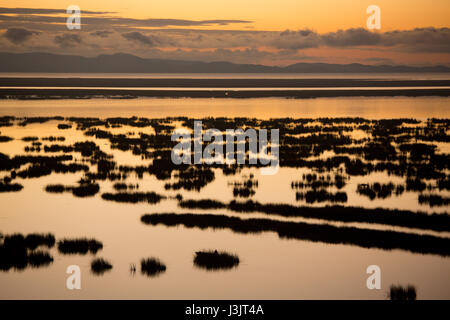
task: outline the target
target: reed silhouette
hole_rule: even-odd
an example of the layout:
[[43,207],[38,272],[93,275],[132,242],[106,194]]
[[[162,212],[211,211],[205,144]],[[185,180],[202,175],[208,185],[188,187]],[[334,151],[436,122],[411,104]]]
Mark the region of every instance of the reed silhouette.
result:
[[145,259],[141,259],[141,273],[143,274],[151,277],[156,276],[166,271],[166,266],[157,258],[149,258]]
[[161,224],[167,226],[173,226],[182,225],[189,228],[196,227],[202,229],[212,228],[213,229],[228,229],[238,233],[251,234],[265,232],[276,232],[280,238],[293,239],[332,244],[339,244],[354,245],[365,248],[376,248],[386,250],[399,249],[415,253],[426,254],[434,254],[442,256],[450,256],[450,239],[441,237],[400,232],[375,230],[350,227],[339,227],[323,224],[311,224],[300,222],[290,222],[267,219],[244,219],[222,215],[204,214],[184,214],[162,213],[160,214],[147,214],[142,216],[141,220],[144,224],[155,225]]
[[53,262],[53,258],[48,252],[40,251],[35,251],[37,252],[32,252],[28,254],[28,263],[31,267],[36,268],[49,265]]
[[83,255],[88,253],[95,254],[103,248],[103,244],[95,239],[79,238],[81,239],[65,239],[58,241],[57,246],[58,244],[58,251],[63,254],[83,254]]
[[0,182],[0,192],[17,192],[22,190],[23,188],[24,187],[20,184],[16,183],[6,183]]
[[297,192],[296,195],[296,200],[299,201],[306,201],[306,203],[312,204],[316,202],[335,202],[333,203],[340,202],[347,202],[348,198],[347,199],[347,194],[344,192],[340,192],[332,193],[327,191],[327,190],[322,189],[320,190],[312,190],[302,193],[304,192]]
[[131,190],[139,189],[139,184],[129,184],[118,182],[114,184],[113,187],[116,191],[123,191],[128,189]]
[[14,234],[10,235],[4,235],[0,236],[0,271],[8,271],[11,269],[22,270],[29,266],[29,267],[36,268],[50,265],[53,261],[53,257],[48,252],[43,250],[43,248],[36,250],[39,247],[43,247],[49,249],[55,245],[55,237],[51,234],[29,234],[25,236],[21,234]]
[[89,197],[93,196],[99,192],[100,188],[98,184],[96,183],[81,183],[80,185],[76,186],[65,186],[60,184],[56,184],[48,185],[45,188],[46,192],[53,193],[57,193],[70,192],[76,197]]
[[216,250],[210,250],[208,251],[201,251],[195,252],[194,265],[200,268],[203,268],[207,270],[223,270],[230,269],[235,267],[239,264],[240,260],[239,260],[238,256],[222,251],[221,253]]
[[102,258],[95,258],[91,263],[91,270],[93,274],[98,275],[102,275],[106,272],[111,270],[113,267],[108,261]]
[[152,204],[158,203],[163,199],[165,199],[165,196],[160,195],[154,192],[136,192],[132,193],[120,192],[118,193],[103,193],[102,196],[103,199],[106,200],[118,202],[132,203],[145,202]]
[[61,130],[69,129],[73,127],[69,124],[60,123],[62,124],[58,124],[57,128]]
[[394,193],[396,196],[403,194],[405,187],[402,185],[395,185],[392,183],[383,184],[378,182],[373,184],[358,184],[357,188],[357,192],[362,195],[366,196],[373,201],[376,198],[381,199],[385,199],[389,197]]
[[11,137],[5,136],[1,136],[0,134],[0,143],[3,142],[8,142],[13,140],[13,138]]
[[427,229],[437,231],[450,231],[450,216],[445,213],[436,213],[430,214],[422,212],[414,212],[406,210],[386,209],[379,208],[371,209],[359,207],[343,206],[330,206],[320,207],[296,206],[285,204],[263,204],[250,200],[243,202],[232,201],[227,204],[217,201],[209,199],[203,199],[199,200],[183,200],[179,202],[179,206],[183,208],[196,209],[215,209],[226,208],[232,211],[244,213],[258,212],[270,215],[276,215],[286,217],[299,217],[321,219],[331,221],[352,222],[373,223],[387,225],[391,225],[421,229]]
[[391,285],[390,288],[389,292],[389,296],[390,300],[402,300],[400,301],[408,300],[406,301],[416,300],[417,296],[415,287],[411,285],[409,285],[406,287],[404,287],[400,285]]

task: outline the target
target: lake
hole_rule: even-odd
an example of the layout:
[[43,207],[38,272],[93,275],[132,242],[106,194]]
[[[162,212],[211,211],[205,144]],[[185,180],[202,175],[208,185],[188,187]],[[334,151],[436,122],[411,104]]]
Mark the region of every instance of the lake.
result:
[[[52,262],[20,268],[13,264],[0,272],[0,299],[321,299],[387,299],[390,284],[414,285],[419,299],[450,299],[450,287],[446,279],[450,273],[449,166],[450,97],[341,97],[305,99],[256,98],[252,99],[172,98],[25,100],[1,100],[0,105],[0,137],[9,137],[0,142],[0,180],[9,177],[22,189],[0,193],[0,233],[4,236],[13,234],[52,233],[57,243],[45,249],[53,258]],[[273,176],[261,176],[259,168],[249,165],[238,167],[209,166],[178,168],[170,163],[171,134],[175,128],[190,129],[192,119],[203,119],[204,125],[213,128],[280,128],[280,170]],[[193,263],[196,251],[217,250],[237,255],[240,263],[231,269],[206,270]],[[57,241],[87,237],[100,241],[104,247],[96,253],[64,254]],[[153,277],[140,273],[141,258],[156,257],[166,265],[166,271]],[[366,286],[368,265],[381,266],[382,290],[369,290]],[[82,290],[67,290],[68,265],[81,266]],[[107,259],[114,267],[100,276],[91,271],[91,261],[99,257]],[[92,193],[77,195],[78,186],[97,186]],[[398,75],[415,79],[424,75]],[[137,265],[137,272],[129,270],[132,265]],[[127,194],[119,200],[118,193]]]

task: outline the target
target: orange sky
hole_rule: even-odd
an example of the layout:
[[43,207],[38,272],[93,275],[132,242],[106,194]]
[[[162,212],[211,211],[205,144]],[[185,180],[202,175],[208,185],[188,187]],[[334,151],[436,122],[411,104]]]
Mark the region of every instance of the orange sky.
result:
[[[83,29],[68,32],[65,26],[65,12],[59,14],[58,21],[52,20],[51,13],[44,14],[35,22],[26,14],[20,15],[2,14],[8,19],[0,20],[0,46],[5,51],[18,52],[39,51],[90,56],[120,52],[128,53],[144,57],[209,61],[229,61],[237,63],[258,63],[270,65],[283,65],[300,62],[433,65],[440,64],[450,65],[450,0],[188,0],[167,0],[161,1],[139,0],[0,0],[0,7],[47,9],[65,9],[70,5],[78,5],[81,9]],[[367,31],[366,22],[369,16],[366,12],[368,5],[378,5],[381,9],[381,31]],[[133,21],[129,19],[176,19],[175,23],[160,25]],[[196,23],[204,20],[234,20],[229,23]],[[86,11],[112,12],[110,14],[90,15]],[[92,36],[93,31],[110,33],[103,37]],[[369,41],[377,33],[385,36],[380,40]],[[306,29],[314,31],[312,37],[300,33]],[[237,32],[212,32],[207,30],[241,30]],[[23,28],[17,31],[6,32],[11,28]],[[427,32],[416,28],[430,28]],[[254,33],[241,31],[269,31]],[[96,24],[96,18],[105,24]],[[288,30],[301,32],[284,32]],[[122,19],[109,19],[115,17]]]
[[[201,20],[212,19],[238,19],[255,21],[251,26],[256,30],[277,30],[310,28],[320,32],[326,32],[350,28],[365,27],[367,17],[366,8],[373,4],[380,6],[382,18],[382,32],[397,29],[412,29],[418,27],[444,27],[449,26],[450,8],[450,0],[300,0],[276,0],[271,1],[263,0],[169,0],[160,1],[138,0],[74,0],[70,1],[60,0],[6,0],[0,2],[0,6],[7,7],[52,8],[65,8],[71,4],[76,4],[83,10],[90,10],[115,11],[118,15],[133,18],[163,18]],[[239,25],[214,27],[222,29],[240,29]],[[243,29],[250,26],[241,25]]]

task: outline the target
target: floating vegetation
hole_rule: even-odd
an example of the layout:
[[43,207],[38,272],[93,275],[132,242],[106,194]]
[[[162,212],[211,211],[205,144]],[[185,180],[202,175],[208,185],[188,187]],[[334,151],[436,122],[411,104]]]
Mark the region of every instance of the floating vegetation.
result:
[[113,267],[108,261],[102,258],[95,258],[91,263],[91,271],[96,275],[101,275],[108,271],[112,269]]
[[[437,142],[449,142],[449,122],[444,119],[432,119],[422,122],[412,119],[391,119],[371,120],[359,118],[335,118],[299,119],[287,118],[264,120],[248,118],[213,118],[195,119],[184,117],[176,117],[164,119],[150,119],[134,117],[125,118],[119,117],[106,119],[70,117],[1,117],[0,122],[8,125],[15,121],[22,126],[33,123],[44,123],[48,121],[59,121],[59,127],[75,127],[88,136],[109,140],[111,148],[130,152],[144,159],[151,160],[149,166],[117,166],[112,155],[105,154],[94,141],[77,142],[72,145],[62,145],[54,144],[41,146],[37,136],[22,137],[23,142],[31,142],[33,146],[25,146],[27,152],[65,152],[64,157],[34,157],[18,156],[10,158],[6,155],[0,155],[0,170],[18,170],[17,175],[21,178],[35,178],[52,174],[84,171],[86,180],[96,181],[101,180],[119,181],[115,190],[120,191],[136,190],[130,183],[125,190],[123,180],[131,173],[135,173],[141,180],[144,174],[154,175],[158,180],[166,180],[164,187],[168,190],[199,191],[215,179],[215,168],[221,169],[224,175],[232,175],[251,165],[214,164],[210,165],[174,165],[171,160],[171,150],[176,142],[171,141],[171,133],[175,126],[173,122],[181,122],[185,128],[192,128],[194,120],[202,120],[205,128],[219,128],[223,133],[228,128],[258,128],[280,128],[280,167],[307,168],[314,172],[303,175],[303,180],[292,182],[291,187],[299,192],[298,198],[311,203],[324,201],[345,202],[344,194],[328,190],[331,186],[341,190],[352,176],[361,176],[379,172],[406,178],[406,186],[377,183],[359,186],[357,192],[371,199],[384,199],[394,194],[400,195],[405,191],[422,192],[429,188],[449,189],[447,173],[450,168],[450,154],[440,153]],[[248,198],[254,196],[258,181],[251,176],[232,184],[234,197]],[[152,127],[156,133],[131,132],[115,134],[110,129],[129,125],[138,128]],[[64,162],[72,159],[72,152],[81,153],[83,162],[91,164],[92,168],[78,163],[68,164]],[[41,137],[42,141],[65,141],[64,136]],[[355,139],[350,133],[357,129],[363,136]],[[82,186],[75,196],[85,194]],[[250,155],[246,150],[245,157]]]
[[391,225],[421,229],[427,229],[437,231],[450,231],[450,216],[446,213],[439,214],[437,213],[430,214],[422,212],[416,212],[404,210],[388,209],[377,208],[373,209],[359,207],[343,206],[328,206],[322,207],[296,206],[285,204],[263,204],[250,200],[243,202],[232,201],[227,204],[218,201],[206,199],[207,200],[183,200],[179,202],[179,206],[183,208],[196,209],[213,209],[226,208],[232,211],[239,212],[259,212],[271,215],[277,215],[287,217],[299,217],[321,219],[331,221],[351,222],[374,223],[386,225]]
[[316,202],[326,202],[324,201],[333,202],[340,202],[344,203],[347,202],[347,195],[345,192],[341,192],[331,193],[326,190],[322,189],[317,191],[313,190],[305,192],[306,193],[298,192],[296,194],[296,200],[306,201],[308,203],[312,204]]
[[5,136],[1,136],[0,134],[0,143],[3,142],[8,142],[13,140],[13,138],[11,137]]
[[155,258],[149,258],[145,259],[141,259],[141,273],[148,276],[156,276],[166,271],[166,267],[159,259]]
[[294,222],[280,221],[268,219],[243,219],[221,215],[205,214],[184,214],[163,213],[159,214],[147,214],[142,216],[141,220],[144,224],[155,225],[161,224],[167,226],[175,226],[182,225],[188,228],[192,228],[196,227],[202,229],[212,228],[213,229],[227,229],[238,233],[251,234],[265,232],[276,232],[281,239],[293,239],[334,244],[339,244],[354,245],[365,248],[375,248],[387,250],[399,249],[422,254],[434,254],[442,256],[450,256],[450,238],[446,238],[427,235],[421,235],[410,233],[357,228],[353,227],[340,227],[324,224],[312,224],[300,222]]
[[71,187],[72,194],[77,197],[89,197],[93,196],[99,192],[100,188],[98,184],[96,183],[92,183],[94,184],[79,184],[81,185],[75,187]]
[[40,139],[43,141],[47,141],[51,142],[56,141],[64,141],[67,139],[63,136],[47,136],[49,137],[44,137]]
[[237,181],[232,183],[228,183],[233,187],[233,196],[236,197],[248,198],[254,195],[255,193],[255,189],[258,188],[258,182],[254,177],[251,173],[249,177],[244,177],[244,181]]
[[36,136],[25,136],[27,137],[23,137],[22,140],[22,141],[27,142],[32,142],[37,141],[40,139]]
[[66,191],[67,191],[67,189],[64,185],[58,184],[47,185],[45,188],[45,191],[51,193],[62,193]]
[[47,185],[45,188],[46,192],[52,193],[56,193],[71,192],[74,196],[79,197],[89,197],[93,196],[99,192],[100,188],[98,184],[96,183],[81,183],[80,185],[76,186],[66,186],[59,184]]
[[131,190],[139,189],[139,184],[130,184],[122,183],[118,182],[113,185],[113,187],[116,191]]
[[400,285],[391,285],[390,288],[389,292],[389,296],[390,300],[398,300],[403,301],[408,300],[406,301],[416,300],[417,295],[415,287],[411,285],[409,285],[406,287],[404,287]]
[[20,184],[16,183],[6,183],[0,182],[0,192],[17,192],[22,190],[23,188],[24,187]]
[[295,181],[291,182],[291,189],[298,189],[309,188],[313,189],[327,188],[335,186],[338,189],[342,189],[346,184],[346,177],[337,173],[334,177],[333,181],[330,174],[324,175],[318,175],[314,173],[312,174],[303,174],[302,181]]
[[53,262],[53,258],[48,252],[40,251],[35,251],[37,252],[32,252],[28,254],[28,263],[31,267],[35,268],[49,265]]
[[448,206],[450,203],[450,198],[441,196],[437,194],[430,194],[426,195],[419,195],[418,200],[420,204],[427,204],[431,207],[438,206]]
[[63,130],[72,128],[73,127],[69,124],[58,124],[58,129]]
[[218,252],[217,250],[211,251],[200,251],[195,253],[194,261],[194,265],[198,267],[203,268],[209,270],[213,270],[230,269],[235,267],[239,264],[240,260],[239,260],[238,256],[224,252]]
[[52,117],[27,117],[21,118],[21,121],[17,124],[20,126],[26,126],[29,124],[41,124],[54,120],[63,121],[64,119],[63,117],[59,116],[56,116]]
[[375,198],[379,198],[384,199],[390,197],[393,193],[398,196],[404,193],[405,187],[402,185],[395,185],[392,183],[385,184],[377,183],[372,184],[358,184],[357,191],[359,194],[367,196],[369,199],[374,200]]
[[208,167],[204,165],[200,166],[190,166],[185,169],[179,169],[177,173],[174,176],[177,181],[173,183],[165,183],[165,189],[178,190],[183,189],[189,191],[194,190],[199,191],[208,184],[214,180],[214,172]]
[[58,251],[63,254],[86,254],[88,253],[95,254],[103,248],[103,244],[95,239],[90,239],[83,238],[79,239],[65,239],[58,241]]
[[210,199],[203,199],[199,200],[182,200],[178,203],[181,208],[188,208],[192,209],[196,208],[205,209],[216,209],[225,208],[228,206],[227,205],[219,201],[214,200]]
[[55,240],[54,236],[50,234],[30,234],[26,236],[19,234],[14,234],[12,235],[5,235],[0,237],[0,270],[7,271],[11,269],[22,270],[29,266],[34,268],[48,266],[53,262],[53,257],[47,252],[42,250],[34,251],[37,247],[47,247],[48,249],[54,246]]
[[106,200],[118,202],[131,203],[146,202],[152,204],[158,203],[165,197],[158,194],[154,192],[140,192],[132,193],[120,192],[118,193],[103,193],[102,196],[103,199]]
[[26,247],[32,250],[33,250],[40,246],[44,246],[48,248],[52,248],[55,244],[55,239],[53,235],[51,234],[38,234],[32,233],[34,234],[28,234],[24,239]]

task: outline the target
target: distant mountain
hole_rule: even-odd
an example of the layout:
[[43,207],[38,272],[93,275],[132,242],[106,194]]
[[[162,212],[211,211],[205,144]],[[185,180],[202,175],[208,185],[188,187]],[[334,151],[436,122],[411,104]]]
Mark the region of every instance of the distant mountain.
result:
[[87,57],[46,53],[0,53],[0,72],[27,72],[70,73],[380,73],[429,72],[450,72],[450,68],[442,65],[427,67],[397,66],[385,65],[341,64],[311,63],[297,63],[284,67],[268,66],[253,64],[238,64],[227,62],[209,62],[174,60],[156,59],[145,59],[133,55],[120,53],[109,55],[100,55],[96,57]]

